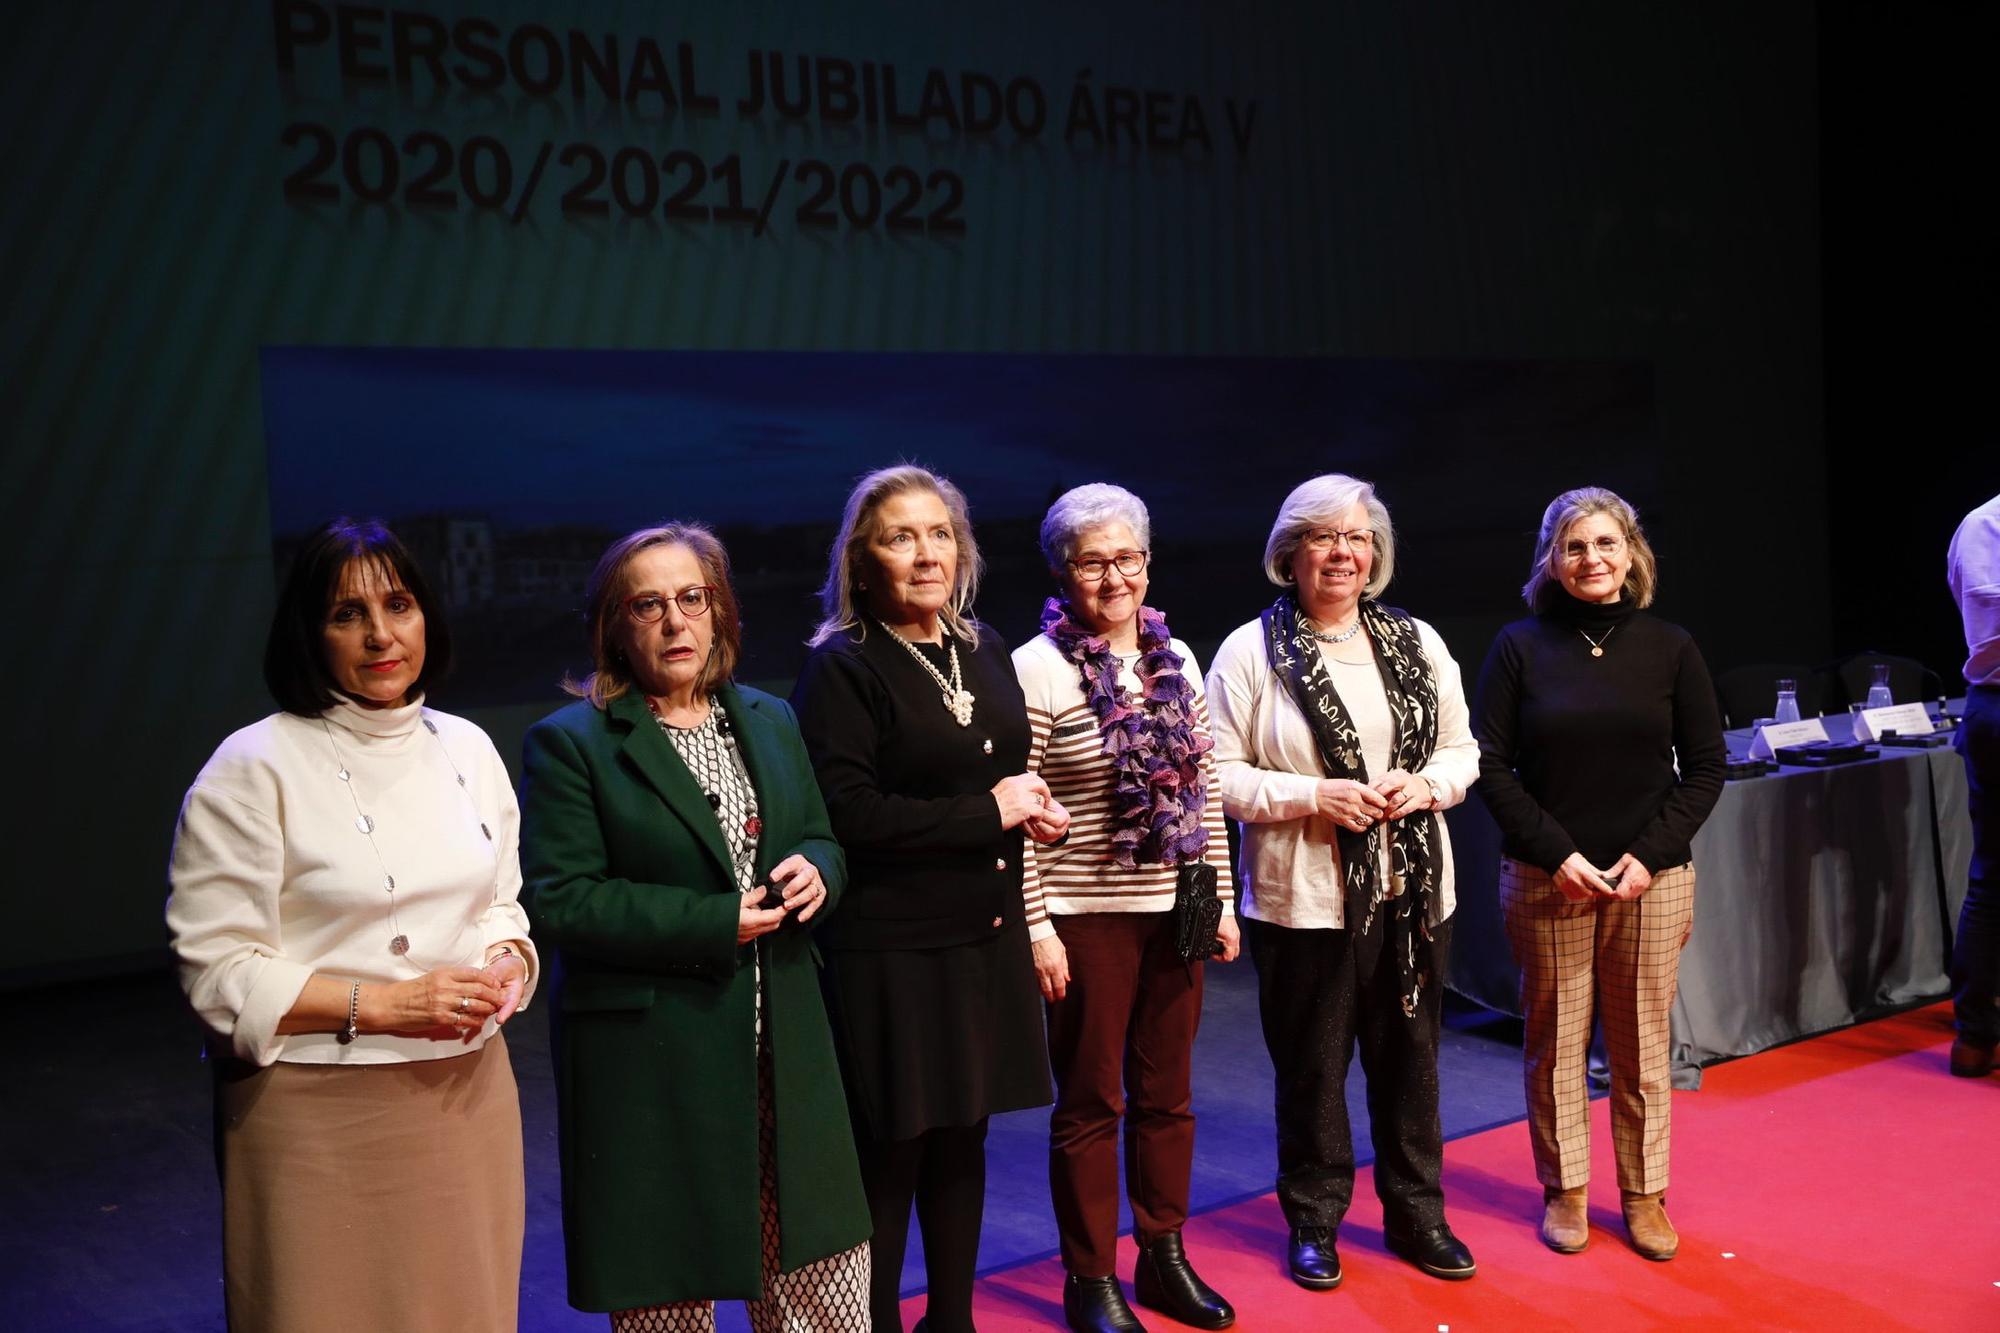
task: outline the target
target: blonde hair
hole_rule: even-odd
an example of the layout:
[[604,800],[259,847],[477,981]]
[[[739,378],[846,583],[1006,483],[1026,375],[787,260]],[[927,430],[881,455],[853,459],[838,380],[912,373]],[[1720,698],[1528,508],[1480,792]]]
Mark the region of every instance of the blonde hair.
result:
[[917,491],[936,495],[947,510],[957,551],[953,590],[939,617],[952,634],[977,646],[980,626],[970,610],[984,566],[969,521],[969,510],[963,493],[947,479],[923,467],[906,463],[874,471],[860,478],[847,499],[839,530],[829,551],[829,570],[819,594],[823,617],[809,641],[813,647],[854,629],[866,634],[856,588],[864,548],[875,534],[877,512],[890,499]]
[[1521,592],[1529,608],[1538,613],[1550,609],[1558,595],[1566,595],[1559,569],[1560,549],[1570,528],[1578,522],[1601,513],[1617,520],[1631,555],[1631,565],[1620,595],[1642,609],[1652,604],[1657,585],[1656,559],[1632,505],[1612,491],[1599,487],[1581,487],[1561,493],[1547,506],[1541,521],[1531,573]]
[[585,622],[594,669],[580,681],[565,675],[561,689],[602,709],[631,690],[635,683],[616,639],[617,620],[626,590],[626,571],[633,559],[645,550],[664,545],[679,545],[691,551],[701,568],[703,580],[713,588],[710,613],[714,618],[714,634],[710,654],[695,688],[704,697],[732,677],[742,648],[740,607],[730,581],[729,563],[725,548],[709,528],[696,523],[672,522],[632,532],[616,541],[603,553],[587,583]]
[[1363,508],[1375,540],[1374,560],[1361,594],[1368,599],[1378,597],[1392,579],[1395,561],[1395,536],[1389,513],[1370,483],[1344,474],[1324,474],[1299,484],[1284,500],[1267,540],[1263,568],[1269,581],[1281,587],[1293,587],[1292,560],[1309,531],[1333,525],[1358,503]]

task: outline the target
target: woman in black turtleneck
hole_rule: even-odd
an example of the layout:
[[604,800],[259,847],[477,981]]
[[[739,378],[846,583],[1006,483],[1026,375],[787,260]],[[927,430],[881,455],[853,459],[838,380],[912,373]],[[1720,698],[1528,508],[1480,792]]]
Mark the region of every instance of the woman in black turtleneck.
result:
[[1482,752],[1480,791],[1503,833],[1500,891],[1507,932],[1522,973],[1527,1096],[1534,1156],[1546,1199],[1541,1239],[1561,1254],[1587,1245],[1588,1115],[1586,1064],[1593,1008],[1602,1016],[1610,1055],[1612,1128],[1625,1223],[1634,1248],[1648,1259],[1670,1260],[1679,1242],[1662,1204],[1667,1185],[1670,1093],[1669,1020],[1680,952],[1694,919],[1691,839],[1716,802],[1725,780],[1725,754],[1716,699],[1703,659],[1686,630],[1647,614],[1656,583],[1656,562],[1632,507],[1610,490],[1583,487],[1558,496],[1544,512],[1525,598],[1536,614],[1500,631],[1482,670],[1472,724]]

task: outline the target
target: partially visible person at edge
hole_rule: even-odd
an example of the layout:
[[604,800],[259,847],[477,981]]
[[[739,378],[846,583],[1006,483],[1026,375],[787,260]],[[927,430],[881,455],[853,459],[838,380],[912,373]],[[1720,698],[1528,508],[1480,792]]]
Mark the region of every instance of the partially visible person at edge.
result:
[[2000,495],[1969,512],[1956,531],[1948,552],[1948,581],[1961,613],[1968,653],[1962,672],[1967,685],[1967,704],[1956,744],[1967,768],[1973,847],[1968,890],[1960,914],[1953,955],[1954,1005],[1957,1030],[1948,1061],[1952,1074],[1978,1078],[1992,1072],[2000,1036],[2000,910],[2000,731]]
[[381,523],[339,518],[306,537],[281,588],[265,649],[264,679],[280,711],[228,737],[204,766],[184,800],[172,854],[167,920],[188,998],[215,1036],[217,1151],[223,1191],[224,1296],[232,1330],[512,1330],[516,1325],[524,1220],[523,1146],[517,1088],[500,1028],[533,994],[539,964],[519,905],[518,818],[512,783],[488,736],[470,722],[425,706],[425,692],[449,671],[452,644],[443,609],[405,548]]
[[1122,487],[1094,483],[1069,490],[1051,506],[1041,526],[1041,548],[1060,591],[1042,609],[1043,631],[1012,654],[1032,732],[1027,764],[1073,818],[1063,846],[1037,850],[1025,879],[1028,926],[1047,1014],[1049,1051],[1059,1095],[1050,1123],[1049,1176],[1065,1271],[1064,1313],[1074,1333],[1140,1329],[1115,1277],[1120,1120],[1130,1163],[1126,1182],[1138,1251],[1134,1290],[1138,1301],[1192,1327],[1221,1330],[1236,1319],[1232,1306],[1197,1276],[1183,1248],[1195,1134],[1190,1070],[1203,993],[1203,963],[1178,954],[1173,908],[1180,865],[1202,861],[1212,868],[1226,909],[1217,932],[1220,961],[1233,961],[1241,944],[1231,905],[1228,851],[1200,665],[1147,601],[1151,527],[1144,502]]
[[1331,1289],[1343,1278],[1334,1239],[1351,1201],[1356,1166],[1344,1094],[1346,1070],[1358,1044],[1366,1077],[1375,1178],[1389,1249],[1434,1278],[1473,1277],[1474,1257],[1447,1224],[1441,1180],[1442,1140],[1437,1069],[1442,997],[1455,903],[1451,843],[1440,811],[1461,801],[1478,774],[1459,668],[1433,627],[1380,601],[1396,565],[1395,533],[1387,509],[1368,482],[1329,473],[1301,484],[1284,501],[1268,539],[1263,570],[1284,592],[1262,615],[1232,633],[1217,652],[1208,689],[1225,810],[1243,823],[1241,928],[1258,973],[1261,1020],[1275,1070],[1280,1202],[1290,1229],[1288,1264],[1293,1280],[1310,1289]]
[[725,549],[705,527],[676,523],[636,531],[612,543],[598,563],[585,592],[592,674],[564,687],[580,698],[532,727],[525,742],[523,863],[536,927],[554,948],[554,1046],[570,1303],[609,1315],[616,1333],[712,1330],[716,1299],[742,1299],[757,1333],[865,1330],[869,1225],[812,946],[844,887],[844,868],[789,705],[734,681],[742,628]]
[[863,476],[848,497],[821,596],[824,615],[792,697],[837,837],[848,855],[852,889],[823,936],[828,961],[824,981],[852,1110],[873,1226],[875,1263],[870,1302],[876,1330],[899,1328],[898,1295],[912,1203],[923,1228],[929,1333],[967,1333],[985,1189],[985,1138],[991,1114],[1048,1103],[1050,1092],[1022,894],[1025,835],[1047,842],[1064,834],[1068,819],[1039,776],[1025,771],[1030,729],[1005,646],[971,613],[981,565],[963,496],[950,482],[919,467],[899,465]]
[[1603,1022],[1611,1068],[1611,1123],[1624,1221],[1634,1250],[1650,1260],[1672,1259],[1679,1239],[1663,1207],[1668,1181],[1671,1081],[1669,1017],[1681,951],[1692,928],[1695,885],[1690,842],[1723,790],[1726,762],[1716,695],[1701,655],[1686,630],[1648,614],[1657,586],[1656,560],[1632,506],[1609,490],[1589,486],[1559,494],[1543,515],[1524,598],[1535,615],[1504,627],[1489,651],[1479,684],[1474,723],[1480,746],[1481,793],[1503,834],[1499,889],[1508,938],[1522,973],[1525,1078],[1534,1161],[1546,1200],[1540,1238],[1558,1253],[1576,1253],[1588,1244],[1589,1114],[1586,1069],[1594,1005]]

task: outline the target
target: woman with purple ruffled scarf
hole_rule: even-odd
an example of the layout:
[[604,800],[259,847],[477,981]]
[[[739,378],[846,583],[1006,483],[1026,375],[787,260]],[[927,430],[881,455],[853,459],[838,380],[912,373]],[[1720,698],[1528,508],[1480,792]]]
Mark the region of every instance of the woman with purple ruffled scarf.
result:
[[1069,837],[1058,847],[1034,847],[1023,882],[1035,964],[1047,1008],[1049,1047],[1059,1095],[1051,1118],[1049,1172],[1066,1276],[1063,1305],[1067,1325],[1078,1333],[1142,1329],[1116,1278],[1119,1127],[1123,1120],[1128,1165],[1126,1185],[1139,1250],[1134,1283],[1137,1301],[1196,1328],[1222,1329],[1235,1321],[1233,1308],[1194,1273],[1183,1248],[1194,1137],[1190,1082],[1192,1049],[1201,1007],[1204,963],[1181,958],[1172,914],[1182,865],[1204,862],[1214,868],[1225,906],[1213,958],[1231,962],[1241,947],[1230,896],[1227,848],[1201,672],[1186,644],[1170,636],[1164,616],[1147,605],[1150,526],[1145,504],[1121,487],[1096,483],[1069,490],[1048,510],[1040,544],[1061,592],[1045,604],[1042,633],[1012,654],[1032,726],[1028,764],[1071,815]]

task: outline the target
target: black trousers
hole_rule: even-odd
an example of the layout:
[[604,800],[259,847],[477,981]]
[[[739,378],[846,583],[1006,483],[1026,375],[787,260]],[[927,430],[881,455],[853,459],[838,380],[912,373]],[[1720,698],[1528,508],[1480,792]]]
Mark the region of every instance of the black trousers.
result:
[[1957,743],[1967,767],[1973,845],[1968,892],[1962,907],[1954,943],[1953,971],[1955,1014],[1960,1037],[1979,1047],[2000,1044],[2000,955],[2000,686],[1972,686]]
[[1365,1076],[1376,1183],[1387,1227],[1404,1232],[1444,1223],[1441,1171],[1442,1144],[1437,1067],[1442,990],[1451,930],[1449,918],[1434,929],[1435,969],[1413,1016],[1403,1015],[1382,912],[1370,931],[1295,929],[1249,919],[1239,922],[1259,977],[1260,1017],[1275,1076],[1279,1200],[1289,1226],[1337,1228],[1351,1203],[1356,1162],[1344,1089],[1349,1064],[1358,1044]]

